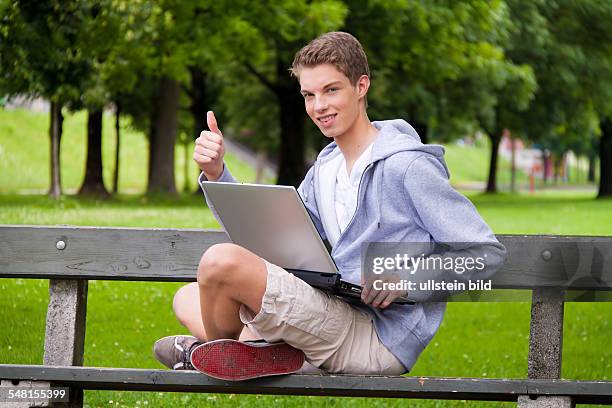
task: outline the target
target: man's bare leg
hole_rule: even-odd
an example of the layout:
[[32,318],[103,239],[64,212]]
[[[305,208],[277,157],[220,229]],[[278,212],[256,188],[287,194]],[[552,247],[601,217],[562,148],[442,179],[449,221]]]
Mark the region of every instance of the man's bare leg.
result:
[[239,318],[239,311],[242,304],[248,308],[255,314],[259,312],[261,308],[262,299],[266,289],[267,277],[267,271],[265,263],[260,257],[239,246],[227,243],[214,245],[207,250],[202,257],[198,269],[197,281],[199,289],[201,314],[207,341],[219,339],[238,339],[245,326]]
[[[173,309],[176,316],[180,323],[187,328],[190,333],[202,341],[208,341],[202,320],[199,289],[197,281],[181,287],[174,296]],[[244,326],[239,338],[240,341],[250,340],[254,340],[258,338],[247,326]]]
[[272,344],[254,345],[235,341],[244,329],[244,325],[240,319],[240,308],[245,307],[253,314],[258,314],[262,306],[262,300],[266,291],[268,273],[265,261],[245,248],[232,244],[219,244],[211,247],[205,252],[199,264],[197,280],[199,290],[202,321],[208,342],[197,346],[191,352],[191,363],[195,369],[212,377],[227,380],[244,380],[263,376],[295,373],[301,369],[305,361],[305,356],[303,352],[284,342],[277,342]]

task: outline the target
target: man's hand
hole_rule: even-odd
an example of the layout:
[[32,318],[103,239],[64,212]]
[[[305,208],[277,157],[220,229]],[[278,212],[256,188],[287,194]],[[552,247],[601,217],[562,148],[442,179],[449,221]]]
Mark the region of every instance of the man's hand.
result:
[[395,274],[381,276],[377,275],[372,276],[368,281],[362,283],[362,288],[363,286],[361,297],[362,302],[369,305],[383,309],[387,307],[396,299],[406,295],[406,290],[376,290],[373,285],[375,280],[380,280],[376,287],[382,287],[381,283],[387,283],[391,282],[396,283],[400,282],[400,278]]
[[224,169],[223,158],[225,152],[223,136],[218,127],[214,113],[211,111],[207,111],[207,123],[210,131],[203,130],[196,140],[193,158],[208,180],[215,181],[219,179]]

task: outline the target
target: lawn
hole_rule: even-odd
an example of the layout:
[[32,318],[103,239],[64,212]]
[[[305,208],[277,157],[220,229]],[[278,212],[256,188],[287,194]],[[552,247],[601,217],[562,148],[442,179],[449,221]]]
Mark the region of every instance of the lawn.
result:
[[[216,222],[204,205],[201,196],[186,193],[176,199],[141,196],[127,193],[143,191],[146,165],[139,158],[146,146],[143,136],[126,126],[119,197],[103,202],[66,196],[53,202],[44,196],[15,194],[19,190],[44,191],[48,183],[46,128],[32,120],[30,112],[15,120],[17,114],[0,111],[0,193],[0,224],[87,225],[193,228],[218,228]],[[409,375],[514,378],[526,377],[530,305],[526,303],[454,303],[449,306],[442,326]],[[155,340],[166,335],[185,332],[171,314],[172,295],[181,284],[91,281],[89,287],[85,364],[90,366],[162,368],[152,356],[151,347]],[[493,195],[467,194],[496,233],[610,235],[612,228],[612,200],[594,200],[592,192],[541,192],[535,195]],[[510,407],[516,404],[454,401],[410,401],[375,399],[352,399],[309,397],[289,397],[92,391],[86,393],[85,403],[89,406],[229,406],[342,406],[369,407],[405,406],[434,407]],[[7,329],[0,338],[0,362],[41,364],[48,285],[44,280],[0,279],[0,319]],[[567,303],[565,310],[563,377],[575,379],[612,379],[612,350],[609,346],[612,303]],[[73,126],[75,130],[67,133],[62,142],[65,187],[76,190],[82,177],[82,140],[76,136],[84,126],[84,115],[78,114],[66,119],[67,129]],[[453,174],[468,174],[474,169],[464,163],[487,163],[481,155],[450,167]],[[241,180],[252,180],[253,171],[230,158],[230,166]],[[105,140],[105,157],[112,157],[112,137]],[[7,133],[9,126],[33,131]],[[110,180],[110,169],[105,169],[106,180]]]

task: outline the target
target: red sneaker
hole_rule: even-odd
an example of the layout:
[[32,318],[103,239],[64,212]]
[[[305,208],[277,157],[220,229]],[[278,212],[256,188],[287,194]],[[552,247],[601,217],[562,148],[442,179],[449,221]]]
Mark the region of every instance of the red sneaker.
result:
[[195,369],[207,375],[218,379],[235,381],[275,375],[289,374],[299,371],[304,362],[304,352],[284,343],[250,342],[242,342],[230,339],[220,339],[202,344],[194,348],[191,353],[191,363]]

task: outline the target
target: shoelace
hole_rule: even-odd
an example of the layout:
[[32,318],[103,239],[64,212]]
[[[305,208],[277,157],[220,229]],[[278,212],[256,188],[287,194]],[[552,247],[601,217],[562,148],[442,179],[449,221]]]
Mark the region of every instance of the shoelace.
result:
[[178,369],[195,370],[190,361],[191,352],[193,348],[203,343],[200,342],[194,342],[186,351],[183,346],[178,343],[179,338],[177,337],[174,342],[175,348],[179,350],[182,361],[176,363],[173,367],[173,369],[178,370]]

